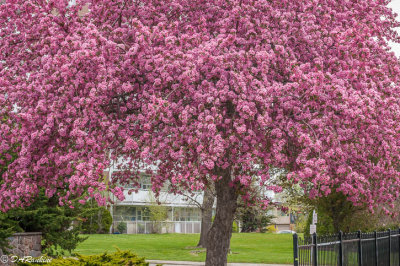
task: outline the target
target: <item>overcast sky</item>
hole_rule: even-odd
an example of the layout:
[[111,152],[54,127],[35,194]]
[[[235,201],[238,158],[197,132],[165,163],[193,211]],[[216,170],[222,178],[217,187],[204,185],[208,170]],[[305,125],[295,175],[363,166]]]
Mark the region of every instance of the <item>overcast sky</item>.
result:
[[[389,6],[398,14],[397,20],[399,20],[400,22],[400,0],[392,0],[392,1]],[[395,51],[396,55],[400,57],[400,44],[392,44],[393,50]],[[399,33],[400,33],[400,29],[397,29]]]

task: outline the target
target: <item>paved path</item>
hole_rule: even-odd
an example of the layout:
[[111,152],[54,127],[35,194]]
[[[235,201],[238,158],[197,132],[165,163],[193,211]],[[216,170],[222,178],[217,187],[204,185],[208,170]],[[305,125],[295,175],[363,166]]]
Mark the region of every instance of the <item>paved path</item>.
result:
[[[172,261],[152,260],[148,260],[146,261],[150,263],[150,266],[154,266],[157,264],[162,264],[166,266],[203,266],[205,265],[204,262],[200,262],[182,261]],[[264,264],[244,263],[228,263],[228,266],[290,266],[287,264]]]

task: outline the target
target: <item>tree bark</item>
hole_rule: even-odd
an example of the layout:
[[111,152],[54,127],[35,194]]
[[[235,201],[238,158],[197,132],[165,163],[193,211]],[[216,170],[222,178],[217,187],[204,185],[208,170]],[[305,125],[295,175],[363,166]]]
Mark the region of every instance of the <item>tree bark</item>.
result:
[[207,248],[207,234],[210,229],[212,225],[212,210],[214,203],[214,195],[212,189],[209,187],[204,190],[204,192],[203,201],[201,209],[202,218],[201,223],[201,230],[199,242],[198,241],[197,247],[200,247]]
[[229,185],[231,180],[230,171],[228,170],[222,170],[222,179],[215,182],[215,187],[217,198],[217,202],[216,215],[212,226],[207,235],[207,245],[206,266],[223,266],[227,265],[227,257],[230,246],[230,241],[232,233],[232,224],[234,219],[234,215],[237,207],[237,200],[238,196],[234,188]]

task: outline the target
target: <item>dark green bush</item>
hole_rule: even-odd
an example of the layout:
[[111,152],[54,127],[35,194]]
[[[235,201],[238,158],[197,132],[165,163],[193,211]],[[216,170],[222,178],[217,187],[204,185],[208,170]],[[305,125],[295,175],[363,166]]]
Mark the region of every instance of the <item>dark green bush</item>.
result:
[[126,233],[127,227],[127,226],[126,222],[120,222],[117,227],[118,232],[121,233]]
[[3,253],[8,254],[8,250],[6,249],[10,248],[8,241],[9,236],[10,237],[16,232],[22,231],[16,222],[10,219],[9,218],[7,214],[5,213],[0,212],[0,249]]
[[242,225],[241,232],[259,232],[264,233],[267,231],[266,227],[270,224],[273,217],[274,216],[268,215],[266,211],[261,211],[258,209],[249,207],[248,209],[244,208],[240,214],[239,218],[242,222]]
[[88,209],[88,211],[82,214],[81,217],[83,221],[82,224],[82,233],[86,234],[99,233],[108,233],[112,223],[112,217],[109,211],[104,207],[98,207],[96,208]]
[[79,235],[80,231],[80,223],[76,221],[78,217],[79,210],[65,206],[59,206],[59,202],[57,197],[48,198],[45,193],[42,189],[33,203],[24,209],[20,208],[12,209],[5,213],[0,213],[0,248],[6,250],[6,236],[7,231],[2,230],[2,226],[9,226],[11,234],[19,231],[30,232],[42,232],[42,250],[46,253],[53,256],[57,255],[64,250],[71,252],[76,248],[77,244],[87,239]]

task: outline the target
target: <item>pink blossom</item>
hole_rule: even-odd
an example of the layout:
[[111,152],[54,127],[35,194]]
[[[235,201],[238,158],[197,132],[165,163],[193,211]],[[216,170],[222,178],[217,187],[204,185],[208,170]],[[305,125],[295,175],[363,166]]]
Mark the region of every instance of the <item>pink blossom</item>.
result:
[[125,149],[128,151],[134,150],[138,148],[138,146],[137,142],[132,139],[133,138],[128,138],[125,143]]

